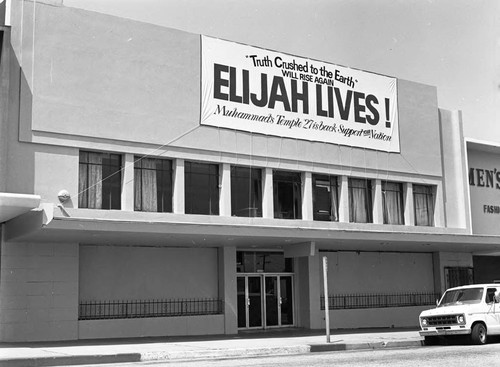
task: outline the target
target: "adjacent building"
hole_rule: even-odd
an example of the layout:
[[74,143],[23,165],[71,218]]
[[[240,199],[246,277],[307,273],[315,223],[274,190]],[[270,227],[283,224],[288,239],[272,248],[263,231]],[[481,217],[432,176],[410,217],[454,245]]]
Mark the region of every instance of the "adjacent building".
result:
[[244,330],[292,327],[316,329],[324,328],[325,299],[323,265],[327,265],[328,302],[332,328],[417,326],[419,312],[433,303],[447,286],[500,279],[497,254],[500,250],[500,146],[464,139],[460,112],[439,109],[435,87],[334,64],[336,60],[320,60],[209,37],[64,6],[61,1],[12,1],[8,10],[10,22],[1,30],[0,97],[0,341],[38,341],[174,335],[234,334]]

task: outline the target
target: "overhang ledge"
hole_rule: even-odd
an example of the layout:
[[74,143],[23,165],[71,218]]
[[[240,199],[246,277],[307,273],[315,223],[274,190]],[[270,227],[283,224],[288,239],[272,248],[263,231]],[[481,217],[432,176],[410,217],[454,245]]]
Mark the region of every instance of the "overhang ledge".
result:
[[39,207],[42,198],[38,195],[25,194],[7,193],[0,192],[0,223],[5,222],[18,216],[30,211],[31,210]]

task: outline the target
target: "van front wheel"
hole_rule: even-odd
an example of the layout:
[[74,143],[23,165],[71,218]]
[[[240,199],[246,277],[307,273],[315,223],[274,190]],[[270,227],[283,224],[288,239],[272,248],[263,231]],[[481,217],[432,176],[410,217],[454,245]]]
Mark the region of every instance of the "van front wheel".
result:
[[487,340],[487,332],[486,328],[483,324],[479,323],[475,324],[472,330],[471,336],[471,340],[473,344],[480,345],[486,344]]

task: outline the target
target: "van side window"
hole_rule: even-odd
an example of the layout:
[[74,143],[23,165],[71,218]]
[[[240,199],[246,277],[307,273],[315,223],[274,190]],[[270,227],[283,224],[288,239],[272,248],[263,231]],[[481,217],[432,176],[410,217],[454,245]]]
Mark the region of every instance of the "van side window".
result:
[[495,292],[498,290],[495,288],[488,288],[487,290],[486,299],[486,303],[490,303],[495,302]]

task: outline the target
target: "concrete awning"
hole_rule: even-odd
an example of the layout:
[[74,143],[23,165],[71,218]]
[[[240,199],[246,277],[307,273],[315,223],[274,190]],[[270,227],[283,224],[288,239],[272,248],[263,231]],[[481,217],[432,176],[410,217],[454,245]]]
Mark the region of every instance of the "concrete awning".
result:
[[0,223],[5,222],[38,207],[42,198],[38,195],[20,194],[8,193],[0,193]]
[[500,236],[472,235],[463,230],[429,227],[401,226],[395,228],[384,225],[365,225],[366,229],[360,229],[360,224],[290,220],[189,215],[166,213],[129,212],[118,210],[100,210],[67,208],[47,204],[9,221],[5,228],[5,240],[15,242],[61,242],[100,245],[168,246],[181,247],[214,247],[233,246],[244,249],[257,248],[273,248],[285,250],[287,256],[309,256],[313,250],[326,251],[358,251],[435,252],[439,251],[452,252],[467,252],[479,255],[500,255]]

